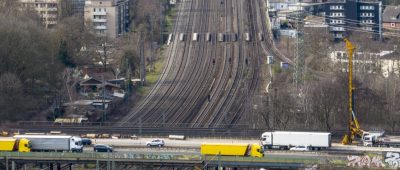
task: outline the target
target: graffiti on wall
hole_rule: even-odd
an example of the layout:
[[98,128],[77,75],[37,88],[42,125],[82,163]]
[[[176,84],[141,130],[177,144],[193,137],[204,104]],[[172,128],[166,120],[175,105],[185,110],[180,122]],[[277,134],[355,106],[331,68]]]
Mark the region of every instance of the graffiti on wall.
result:
[[385,165],[382,161],[382,158],[379,156],[375,156],[371,157],[367,155],[363,156],[347,156],[348,161],[347,166],[354,167],[360,167],[377,168],[381,168],[385,167]]
[[400,166],[400,153],[394,152],[387,152],[385,155],[385,161],[390,167],[395,168],[399,168]]

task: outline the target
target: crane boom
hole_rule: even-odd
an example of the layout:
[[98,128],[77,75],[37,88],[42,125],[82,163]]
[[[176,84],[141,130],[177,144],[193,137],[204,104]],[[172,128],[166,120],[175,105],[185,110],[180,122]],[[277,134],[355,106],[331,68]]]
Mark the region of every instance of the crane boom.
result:
[[346,46],[348,57],[348,89],[349,111],[349,115],[348,130],[342,140],[342,144],[346,144],[345,145],[353,143],[353,139],[354,140],[356,136],[362,137],[364,132],[360,127],[359,123],[355,115],[354,102],[354,96],[353,92],[354,88],[353,83],[353,55],[355,48],[350,41],[346,38],[344,40],[346,44]]

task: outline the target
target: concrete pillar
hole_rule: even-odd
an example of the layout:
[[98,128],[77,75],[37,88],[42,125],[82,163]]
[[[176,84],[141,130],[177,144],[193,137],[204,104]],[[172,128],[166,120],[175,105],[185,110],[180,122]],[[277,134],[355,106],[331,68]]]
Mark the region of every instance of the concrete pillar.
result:
[[72,170],[72,164],[70,162],[69,166],[69,170]]
[[100,170],[99,167],[99,162],[100,161],[96,160],[96,170]]
[[12,168],[11,166],[12,170],[15,170],[15,161],[12,161]]
[[59,163],[57,163],[57,170],[61,170],[61,164]]
[[8,163],[8,159],[6,155],[5,160],[5,162],[6,170],[9,170]]

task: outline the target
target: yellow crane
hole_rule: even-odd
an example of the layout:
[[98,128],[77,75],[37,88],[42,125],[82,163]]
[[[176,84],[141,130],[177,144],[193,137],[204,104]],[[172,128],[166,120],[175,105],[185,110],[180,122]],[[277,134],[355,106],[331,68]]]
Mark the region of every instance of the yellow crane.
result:
[[353,61],[352,61],[355,48],[349,40],[345,38],[344,41],[345,41],[348,57],[348,88],[349,110],[349,115],[348,128],[347,132],[343,138],[341,143],[346,145],[351,144],[352,144],[356,136],[361,137],[363,136],[364,132],[360,127],[359,123],[355,115],[354,102],[354,98],[353,89],[354,91],[352,72],[353,74]]

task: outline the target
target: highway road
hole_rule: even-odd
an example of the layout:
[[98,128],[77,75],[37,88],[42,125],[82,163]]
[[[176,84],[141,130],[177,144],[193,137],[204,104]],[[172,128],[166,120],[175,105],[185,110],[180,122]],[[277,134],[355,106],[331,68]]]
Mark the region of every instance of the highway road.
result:
[[[198,153],[201,143],[239,143],[246,144],[259,143],[259,140],[251,139],[247,140],[241,139],[216,139],[196,138],[184,140],[173,140],[166,138],[157,138],[158,139],[164,139],[166,146],[161,148],[155,147],[147,147],[146,142],[156,138],[139,138],[141,139],[93,139],[94,143],[103,144],[108,144],[116,148],[116,151],[132,151],[155,152],[189,152]],[[331,148],[325,151],[317,151],[301,153],[302,154],[312,154],[316,155],[329,152],[331,153],[334,152],[338,154],[349,154],[359,152],[386,152],[391,151],[396,152],[400,152],[400,148],[374,147],[367,147],[351,145],[344,145],[337,143],[333,143]],[[270,150],[272,151],[266,151],[269,153],[280,154],[284,153],[287,154],[298,154],[298,152],[292,151],[288,151]]]

